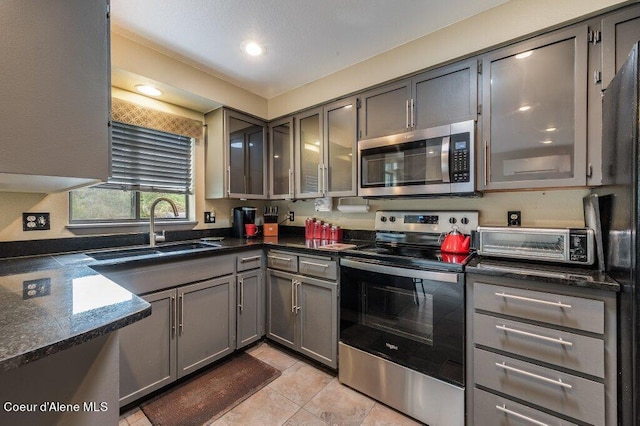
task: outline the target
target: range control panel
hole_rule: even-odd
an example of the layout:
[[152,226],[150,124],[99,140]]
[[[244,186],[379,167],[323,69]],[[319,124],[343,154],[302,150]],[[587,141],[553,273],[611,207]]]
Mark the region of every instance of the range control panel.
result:
[[383,232],[409,232],[432,233],[447,233],[451,231],[455,225],[462,234],[469,234],[478,227],[478,211],[403,211],[381,210],[376,212],[375,223],[375,230]]

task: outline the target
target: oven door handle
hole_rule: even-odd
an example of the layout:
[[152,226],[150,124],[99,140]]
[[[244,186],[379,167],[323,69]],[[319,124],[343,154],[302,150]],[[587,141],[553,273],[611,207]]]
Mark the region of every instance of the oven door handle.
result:
[[454,272],[440,272],[414,269],[382,265],[359,261],[344,258],[340,260],[341,266],[348,267],[355,269],[371,272],[410,278],[423,279],[442,282],[454,283],[458,283],[458,274]]
[[441,165],[442,179],[444,183],[450,183],[450,170],[449,166],[450,148],[450,138],[451,137],[447,136],[442,138],[441,159]]

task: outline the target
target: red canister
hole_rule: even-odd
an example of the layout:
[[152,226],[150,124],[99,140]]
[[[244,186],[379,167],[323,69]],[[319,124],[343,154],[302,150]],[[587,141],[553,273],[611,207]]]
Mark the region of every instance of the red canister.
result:
[[322,237],[322,221],[320,220],[316,220],[314,223],[314,227],[313,238],[316,239],[321,239]]
[[327,223],[326,223],[322,225],[321,239],[324,240],[329,240],[330,238],[331,228],[331,224]]
[[314,237],[314,226],[315,218],[311,218],[309,217],[305,219],[305,239],[313,239]]

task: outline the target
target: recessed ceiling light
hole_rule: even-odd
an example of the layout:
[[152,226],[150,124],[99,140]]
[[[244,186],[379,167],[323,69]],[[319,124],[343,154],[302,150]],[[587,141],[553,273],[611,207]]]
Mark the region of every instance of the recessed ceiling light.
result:
[[137,91],[143,94],[150,96],[159,96],[163,94],[163,92],[157,88],[153,86],[149,85],[136,85],[135,88]]
[[545,140],[540,142],[543,144],[550,144],[554,141],[550,140]]
[[261,45],[254,41],[244,41],[241,45],[243,51],[248,54],[252,56],[257,56],[261,55],[264,51],[264,49]]
[[519,111],[524,112],[524,111],[528,111],[531,107],[527,105],[528,106],[523,106],[519,108]]
[[557,130],[555,127],[549,127],[544,130],[547,132],[553,132]]
[[531,51],[526,51],[515,55],[515,58],[519,59],[523,59],[528,57],[532,55],[533,51],[529,50]]

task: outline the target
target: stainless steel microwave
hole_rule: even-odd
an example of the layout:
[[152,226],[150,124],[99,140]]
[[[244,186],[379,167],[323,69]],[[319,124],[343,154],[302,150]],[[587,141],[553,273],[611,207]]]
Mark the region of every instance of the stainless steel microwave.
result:
[[366,140],[358,141],[358,195],[364,197],[385,197],[417,195],[460,194],[475,192],[475,122],[472,120],[463,122]]

